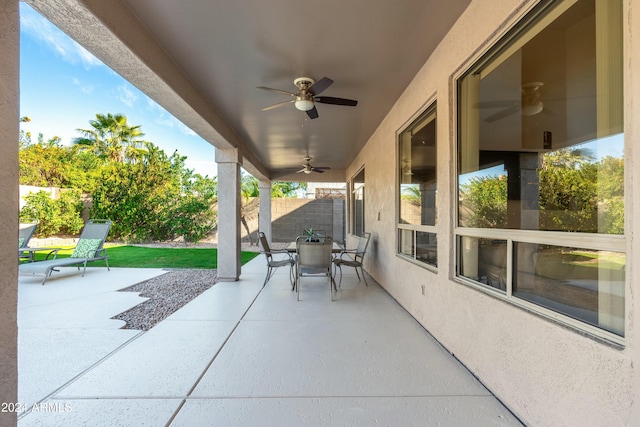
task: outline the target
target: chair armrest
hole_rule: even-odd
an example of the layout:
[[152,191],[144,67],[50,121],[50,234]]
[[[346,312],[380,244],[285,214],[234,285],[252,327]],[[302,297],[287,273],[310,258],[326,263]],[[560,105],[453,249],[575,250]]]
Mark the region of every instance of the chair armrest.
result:
[[269,251],[265,251],[265,253],[274,254],[286,253],[289,254],[290,252],[286,249],[278,249],[276,250],[272,249]]
[[358,252],[357,249],[347,249],[341,251],[339,256],[342,260],[344,255],[352,255],[353,259],[354,258],[357,256],[362,256],[365,254],[362,252]]
[[341,255],[343,253],[357,253],[357,249],[344,249],[340,251]]
[[263,253],[269,256],[284,254],[286,254],[289,258],[289,259],[293,260],[293,254],[286,249],[281,249],[273,250],[273,249],[269,251],[263,251]]
[[48,260],[51,255],[53,255],[53,258],[51,259],[56,259],[57,257],[58,252],[62,249],[60,248],[55,248],[55,249],[51,251],[47,254],[45,259]]

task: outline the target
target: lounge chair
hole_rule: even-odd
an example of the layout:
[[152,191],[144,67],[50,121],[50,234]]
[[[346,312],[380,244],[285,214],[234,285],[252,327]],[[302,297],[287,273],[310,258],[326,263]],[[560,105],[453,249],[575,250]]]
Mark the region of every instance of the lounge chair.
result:
[[31,221],[22,223],[20,223],[19,229],[18,250],[19,260],[27,259],[29,260],[33,260],[33,252],[22,251],[21,249],[28,248],[29,242],[34,233],[37,226],[37,221]]
[[59,267],[72,266],[76,265],[80,271],[80,265],[84,266],[82,278],[86,271],[87,263],[99,260],[105,260],[107,269],[109,271],[108,256],[103,246],[111,226],[111,221],[107,220],[89,220],[85,225],[71,257],[67,258],[57,258],[57,250],[55,250],[54,259],[21,264],[19,267],[20,274],[45,274],[41,285],[44,285],[49,276]]

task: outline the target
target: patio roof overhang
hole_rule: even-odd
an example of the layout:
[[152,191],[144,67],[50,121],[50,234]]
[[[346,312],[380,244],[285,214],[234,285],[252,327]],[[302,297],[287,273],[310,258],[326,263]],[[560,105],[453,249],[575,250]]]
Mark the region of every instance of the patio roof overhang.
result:
[[[290,0],[275,2],[256,0],[233,2],[218,0],[193,0],[188,2],[124,0],[105,2],[101,0],[26,0],[29,4],[114,70],[157,102],[217,149],[237,148],[244,168],[259,179],[345,181],[347,169],[401,94],[407,90],[419,90],[408,85],[454,22],[469,4],[469,0],[404,0],[400,3],[383,0],[305,2]],[[318,105],[319,119],[310,120],[305,113],[289,105],[267,111],[260,110],[266,106],[288,100],[286,95],[260,90],[256,86],[265,86],[294,92],[293,79],[305,75],[317,80],[326,76],[336,81],[323,95],[359,100],[357,107]],[[330,167],[332,171],[322,174],[295,174],[306,154],[312,156],[316,164]]]

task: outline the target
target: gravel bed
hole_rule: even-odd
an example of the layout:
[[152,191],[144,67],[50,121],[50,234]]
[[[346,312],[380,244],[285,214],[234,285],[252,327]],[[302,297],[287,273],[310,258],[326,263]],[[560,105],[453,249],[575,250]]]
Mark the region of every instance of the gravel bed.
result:
[[142,297],[150,299],[128,310],[113,317],[113,319],[123,320],[127,324],[121,329],[133,329],[147,331],[195,298],[218,282],[217,275],[217,270],[210,270],[187,269],[183,270],[172,270],[166,273],[135,285],[119,290],[125,292],[139,292]]

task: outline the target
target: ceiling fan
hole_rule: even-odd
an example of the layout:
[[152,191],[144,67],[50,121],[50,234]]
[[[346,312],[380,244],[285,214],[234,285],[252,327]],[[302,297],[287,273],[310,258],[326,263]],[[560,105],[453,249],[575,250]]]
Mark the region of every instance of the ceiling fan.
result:
[[484,102],[479,103],[479,108],[497,108],[502,107],[503,109],[485,118],[484,121],[488,123],[494,122],[520,112],[525,116],[533,116],[544,111],[553,114],[550,110],[545,109],[540,90],[544,83],[540,82],[531,82],[521,85],[521,100],[503,100]]
[[264,111],[270,110],[290,103],[294,103],[295,108],[301,111],[305,111],[310,119],[318,118],[318,113],[314,103],[321,103],[346,106],[356,106],[358,101],[342,98],[322,96],[317,96],[327,89],[333,82],[330,78],[324,77],[317,82],[309,77],[299,77],[294,80],[294,84],[298,89],[296,93],[260,86],[256,88],[266,90],[291,96],[293,99],[275,104],[261,109]]
[[297,171],[296,173],[301,173],[310,174],[313,172],[322,173],[326,170],[330,169],[330,167],[315,167],[311,165],[311,163],[312,157],[308,156],[304,157],[305,162],[302,169]]

